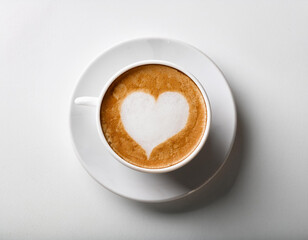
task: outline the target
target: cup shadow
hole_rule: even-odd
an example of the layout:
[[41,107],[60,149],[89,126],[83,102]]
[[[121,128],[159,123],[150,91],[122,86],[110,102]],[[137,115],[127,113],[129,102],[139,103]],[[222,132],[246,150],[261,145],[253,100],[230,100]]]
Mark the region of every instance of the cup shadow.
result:
[[[237,129],[234,144],[229,156],[223,165],[213,178],[209,180],[209,182],[196,191],[185,197],[177,200],[161,203],[135,203],[144,207],[145,207],[149,210],[170,213],[176,213],[194,211],[212,204],[213,203],[226,196],[234,184],[241,168],[243,157],[243,149],[245,149],[245,125],[243,121],[243,117],[241,111],[238,106],[237,111]],[[197,175],[201,171],[204,176],[204,169],[208,169],[205,174],[213,174],[217,163],[213,162],[206,162],[208,168],[202,168],[198,159],[197,161],[192,161],[190,166],[181,171],[186,171],[184,176],[191,176],[191,174]],[[198,180],[191,181],[182,178],[183,174],[179,171],[175,171],[174,174],[168,175],[172,180],[189,188],[194,188]],[[211,143],[208,144],[208,149],[211,149]]]

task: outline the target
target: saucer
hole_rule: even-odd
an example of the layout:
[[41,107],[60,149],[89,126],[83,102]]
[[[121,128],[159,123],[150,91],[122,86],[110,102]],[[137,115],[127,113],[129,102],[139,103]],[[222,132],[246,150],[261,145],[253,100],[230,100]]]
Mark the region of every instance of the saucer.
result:
[[[206,185],[220,169],[229,155],[234,141],[236,129],[236,110],[231,91],[222,73],[218,68],[207,56],[197,49],[183,42],[168,39],[150,38],[145,38],[127,41],[119,44],[106,51],[90,64],[78,82],[74,90],[70,105],[70,116],[69,120],[72,140],[75,152],[86,171],[98,182],[106,188],[117,194],[130,199],[146,202],[161,202],[173,200],[186,196]],[[169,173],[153,174],[139,172],[125,166],[114,159],[104,146],[100,139],[96,129],[95,108],[74,104],[74,99],[83,96],[89,96],[98,97],[106,81],[116,72],[128,65],[142,60],[162,60],[175,63],[194,75],[204,87],[210,101],[212,112],[212,123],[209,138],[196,158],[182,168]]]

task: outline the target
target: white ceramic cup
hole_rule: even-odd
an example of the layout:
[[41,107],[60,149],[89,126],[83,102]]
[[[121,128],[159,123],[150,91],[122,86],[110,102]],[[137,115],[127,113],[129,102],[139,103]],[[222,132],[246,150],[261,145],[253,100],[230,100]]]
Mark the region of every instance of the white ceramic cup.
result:
[[[172,171],[177,169],[183,166],[189,162],[197,155],[204,145],[208,137],[211,123],[211,109],[209,100],[202,86],[199,82],[193,75],[177,65],[170,62],[157,60],[147,60],[143,61],[137,62],[123,68],[112,76],[106,83],[101,92],[99,97],[82,96],[75,99],[74,103],[78,105],[91,106],[96,107],[96,120],[97,130],[105,148],[110,152],[113,157],[126,166],[139,171],[149,173],[163,173]],[[149,64],[156,64],[168,66],[176,69],[182,72],[193,80],[198,87],[203,96],[206,105],[207,113],[207,121],[205,131],[200,142],[193,152],[183,160],[176,164],[165,168],[153,169],[139,167],[135,165],[131,164],[122,158],[111,148],[106,139],[103,133],[101,125],[100,117],[100,113],[101,105],[103,98],[109,87],[120,75],[133,68]]]

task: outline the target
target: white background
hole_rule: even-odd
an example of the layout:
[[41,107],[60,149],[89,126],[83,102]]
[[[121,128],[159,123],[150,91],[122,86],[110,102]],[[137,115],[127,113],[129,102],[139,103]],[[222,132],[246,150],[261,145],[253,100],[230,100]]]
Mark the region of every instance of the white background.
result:
[[[132,1],[0,1],[0,239],[308,239],[308,234],[308,66],[308,1]],[[120,41],[146,36],[167,37],[185,41],[199,48],[213,59],[223,71],[233,91],[238,109],[238,134],[233,152],[224,170],[209,187],[186,199],[168,204],[156,205],[137,203],[115,195],[102,187],[87,174],[74,155],[69,136],[68,119],[69,100],[78,78],[90,61],[103,51]]]

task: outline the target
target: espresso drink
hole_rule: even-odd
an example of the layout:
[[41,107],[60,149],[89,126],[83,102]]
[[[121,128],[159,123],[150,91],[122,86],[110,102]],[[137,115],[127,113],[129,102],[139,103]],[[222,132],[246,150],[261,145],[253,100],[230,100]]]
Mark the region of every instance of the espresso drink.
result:
[[168,66],[155,64],[150,64],[133,68],[124,73],[115,80],[108,89],[102,101],[100,114],[102,130],[107,141],[111,148],[122,158],[126,161],[134,165],[144,168],[156,169],[165,168],[179,163],[191,154],[200,142],[204,133],[207,122],[207,111],[205,102],[201,92],[195,83],[186,75],[180,71]]

